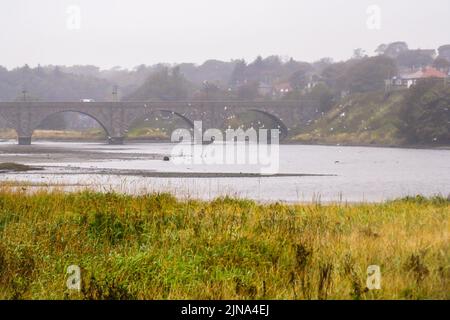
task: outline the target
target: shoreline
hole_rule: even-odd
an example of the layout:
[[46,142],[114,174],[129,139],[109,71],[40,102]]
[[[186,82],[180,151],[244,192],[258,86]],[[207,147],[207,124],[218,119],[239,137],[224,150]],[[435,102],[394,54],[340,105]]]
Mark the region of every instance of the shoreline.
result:
[[[280,145],[294,145],[317,146],[344,147],[360,147],[383,148],[413,149],[426,150],[450,150],[450,145],[417,145],[413,144],[409,145],[407,144],[403,145],[391,144],[381,144],[359,143],[340,143],[336,144],[324,142],[313,142],[289,140],[280,142]],[[106,139],[93,139],[85,138],[87,139],[71,138],[36,138],[32,141],[39,142],[57,142],[80,143],[86,142],[87,143],[103,143],[108,146]],[[125,143],[148,143],[150,144],[165,143],[169,144],[174,143],[167,139],[128,138],[124,139]],[[5,142],[9,142],[16,139],[0,139],[0,143]]]
[[[115,169],[85,168],[81,167],[53,166],[33,166],[27,171],[13,171],[15,170],[0,172],[0,173],[13,174],[43,175],[47,174],[70,175],[97,175],[120,176],[131,176],[157,178],[268,178],[291,177],[336,177],[336,174],[318,174],[296,173],[282,173],[272,174],[250,173],[245,173],[241,172],[237,173],[217,172],[171,172],[148,170]],[[45,172],[46,169],[62,169],[67,170],[64,172]]]

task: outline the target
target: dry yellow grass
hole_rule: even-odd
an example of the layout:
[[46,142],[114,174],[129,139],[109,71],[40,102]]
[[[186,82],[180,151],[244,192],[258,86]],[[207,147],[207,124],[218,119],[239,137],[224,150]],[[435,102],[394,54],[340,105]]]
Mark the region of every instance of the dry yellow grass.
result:
[[[449,234],[450,202],[444,198],[425,199],[420,197],[381,204],[321,204],[290,205],[278,204],[262,205],[248,200],[220,199],[211,202],[191,201],[179,201],[167,194],[155,194],[143,196],[129,196],[111,193],[105,194],[86,191],[81,193],[39,192],[28,194],[4,187],[0,194],[0,298],[43,299],[332,299],[450,299],[449,274]],[[66,287],[66,268],[74,263],[82,268],[83,290],[79,293],[69,292]],[[379,265],[382,273],[381,290],[366,290],[367,269],[368,265]]]

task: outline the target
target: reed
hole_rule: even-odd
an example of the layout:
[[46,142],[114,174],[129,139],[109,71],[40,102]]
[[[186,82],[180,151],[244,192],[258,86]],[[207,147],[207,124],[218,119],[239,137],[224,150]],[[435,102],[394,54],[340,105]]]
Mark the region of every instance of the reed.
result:
[[[422,197],[410,198],[378,204],[303,204],[299,205],[261,204],[248,200],[223,198],[208,202],[191,200],[180,201],[169,194],[154,194],[132,196],[115,193],[44,191],[30,193],[4,186],[0,191],[0,299],[450,299],[449,235],[450,201],[441,197],[426,199]],[[69,291],[66,286],[68,265],[80,265],[82,272],[82,292]],[[367,268],[370,264],[381,267],[381,290],[366,289]]]

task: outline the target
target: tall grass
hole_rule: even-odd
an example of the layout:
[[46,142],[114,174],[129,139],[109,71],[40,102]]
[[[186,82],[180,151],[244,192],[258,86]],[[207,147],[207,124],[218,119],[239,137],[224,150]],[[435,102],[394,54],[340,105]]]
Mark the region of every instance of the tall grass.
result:
[[[449,237],[450,202],[442,198],[412,198],[380,204],[291,205],[277,204],[262,205],[251,201],[225,198],[209,202],[177,200],[169,194],[155,194],[140,196],[90,192],[68,193],[54,191],[29,194],[11,190],[5,187],[0,193],[0,299],[368,299],[450,299]],[[67,267],[74,264],[82,268],[82,291],[78,293],[66,289]],[[366,270],[369,265],[380,265],[382,274],[381,290],[367,290],[366,285]]]

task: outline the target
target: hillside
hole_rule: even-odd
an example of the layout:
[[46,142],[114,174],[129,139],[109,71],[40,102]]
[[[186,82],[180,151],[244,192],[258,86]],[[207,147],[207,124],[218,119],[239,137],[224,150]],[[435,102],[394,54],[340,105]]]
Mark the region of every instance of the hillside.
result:
[[313,122],[307,127],[299,129],[291,141],[310,143],[361,145],[382,145],[391,146],[414,145],[431,145],[450,146],[450,86],[439,82],[433,81],[420,84],[411,89],[389,93],[381,92],[362,93],[354,94],[342,100],[319,119]]

